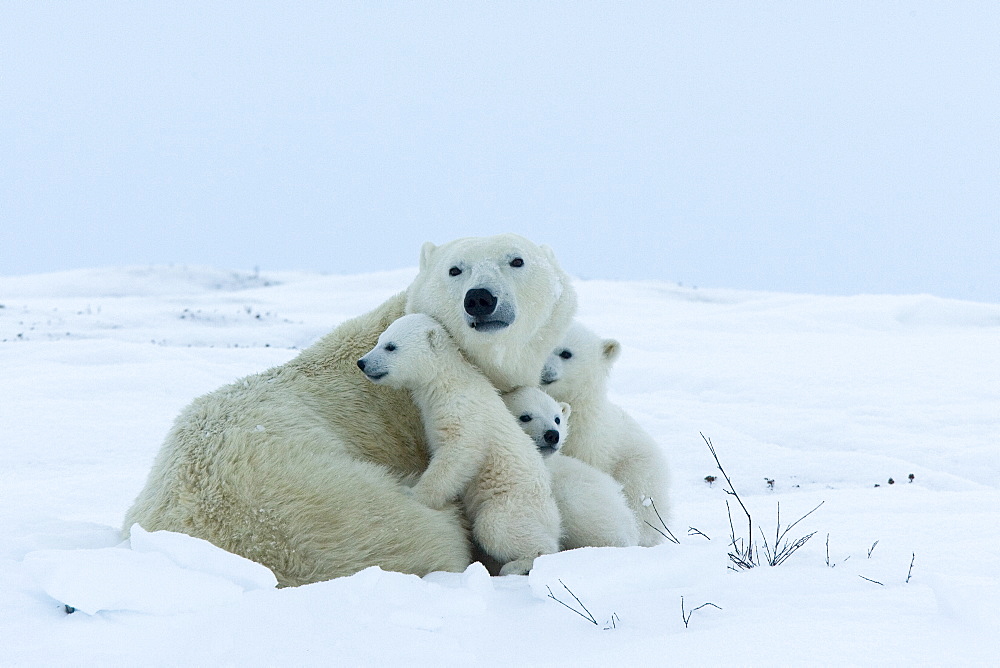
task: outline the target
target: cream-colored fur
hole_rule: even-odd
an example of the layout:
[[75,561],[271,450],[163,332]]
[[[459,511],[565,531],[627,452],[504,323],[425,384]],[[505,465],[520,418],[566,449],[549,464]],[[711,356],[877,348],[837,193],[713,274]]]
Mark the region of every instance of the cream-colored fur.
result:
[[[440,246],[427,242],[421,250],[420,272],[408,291],[406,313],[426,313],[438,320],[456,341],[466,357],[482,371],[500,391],[508,391],[520,386],[537,385],[540,372],[553,348],[560,344],[576,310],[576,297],[569,278],[559,267],[551,250],[545,246],[537,246],[517,235],[507,234],[489,238],[490,244],[476,238],[462,238]],[[463,308],[470,290],[487,289],[497,300],[494,316],[476,319]]]
[[607,375],[620,353],[620,345],[615,339],[602,339],[578,323],[573,323],[564,341],[550,356],[543,370],[542,385],[545,392],[557,400],[571,403],[573,410],[570,419],[570,430],[563,452],[607,473],[622,485],[626,500],[637,520],[640,545],[649,546],[663,542],[662,526],[657,511],[665,522],[669,519],[668,471],[665,459],[659,447],[634,419],[621,408],[608,400],[606,392]]
[[549,474],[533,441],[518,428],[490,381],[464,358],[459,348],[439,323],[425,314],[410,314],[392,323],[380,337],[375,347],[357,362],[372,383],[408,389],[422,416],[431,455],[431,462],[412,490],[415,498],[433,508],[441,508],[457,497],[462,497],[477,543],[502,565],[501,574],[526,573],[537,556],[556,552],[559,547],[560,518],[550,487]]
[[[471,266],[459,252],[468,252],[496,293],[517,307],[505,332],[479,331],[464,324],[451,334],[460,347],[496,362],[480,366],[495,384],[508,382],[506,361],[522,375],[540,372],[544,356],[562,337],[576,307],[572,286],[547,251],[513,235],[461,240],[422,251],[420,273],[406,293],[394,296],[371,312],[346,322],[286,364],[238,381],[199,398],[181,412],[157,456],[145,486],[126,515],[123,533],[135,522],[147,530],[173,530],[193,535],[270,567],[284,587],[352,574],[369,566],[421,575],[436,570],[462,571],[471,561],[469,532],[457,503],[436,511],[414,499],[403,482],[422,473],[429,459],[419,412],[405,391],[373,385],[358,371],[356,363],[391,322],[402,316],[408,301],[447,324],[462,313],[464,296],[442,286],[424,273],[452,263]],[[530,273],[512,274],[511,256],[521,256]],[[491,257],[498,269],[486,271]]]
[[589,546],[600,547],[604,546],[625,547],[639,545],[639,533],[636,518],[626,501],[620,484],[607,474],[576,458],[560,453],[568,435],[568,424],[573,410],[566,402],[558,402],[537,388],[526,387],[504,394],[504,402],[543,455],[552,477],[553,494],[561,516],[563,529],[560,544],[561,550]]

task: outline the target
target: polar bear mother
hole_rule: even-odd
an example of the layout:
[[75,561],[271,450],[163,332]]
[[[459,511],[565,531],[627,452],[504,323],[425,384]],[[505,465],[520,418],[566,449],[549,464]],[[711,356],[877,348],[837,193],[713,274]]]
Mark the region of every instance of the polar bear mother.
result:
[[561,341],[575,312],[576,300],[570,281],[549,250],[514,234],[459,239],[438,247],[428,242],[421,250],[419,273],[409,288],[368,313],[344,323],[286,364],[242,379],[195,400],[178,417],[159,451],[145,486],[126,515],[124,532],[135,522],[147,530],[172,530],[198,537],[272,568],[281,585],[292,586],[351,574],[369,566],[421,575],[437,570],[461,571],[472,561],[469,534],[458,505],[433,511],[403,491],[404,481],[424,471],[429,457],[419,413],[406,392],[369,383],[355,362],[374,346],[382,330],[405,313],[427,313],[443,324],[465,355],[502,391],[537,383],[547,356]]

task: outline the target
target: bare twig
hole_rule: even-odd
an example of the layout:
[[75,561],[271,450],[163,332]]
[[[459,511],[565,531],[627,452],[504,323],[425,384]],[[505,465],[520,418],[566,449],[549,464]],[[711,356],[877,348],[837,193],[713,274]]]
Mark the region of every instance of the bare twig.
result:
[[873,552],[879,541],[880,540],[876,540],[869,549],[868,552],[868,559],[870,559]]
[[913,552],[911,558],[911,562],[909,568],[907,577],[905,581],[906,584],[910,581],[912,574],[913,567],[915,559],[915,552]]
[[699,535],[703,536],[707,541],[712,539],[701,531],[693,527],[689,527],[688,534],[690,536]]
[[584,611],[584,613],[571,606],[554,596],[550,587],[546,586],[549,592],[548,597],[586,619],[594,625],[598,625],[598,623],[594,617],[578,597],[559,579],[559,583],[570,593]]
[[870,579],[864,576],[859,575],[859,577],[867,581],[877,584],[881,586],[885,586],[883,583]]
[[708,447],[716,462],[717,466],[729,485],[729,489],[723,490],[728,494],[734,496],[739,503],[747,517],[749,529],[748,530],[748,535],[752,536],[752,519],[749,512],[739,496],[736,492],[730,478],[723,468],[711,440],[702,433],[699,432]]
[[[828,532],[826,542],[826,563],[829,567],[834,568],[839,564],[830,562],[830,552],[829,547],[830,539],[830,535]],[[841,563],[845,563],[851,558],[848,554]]]
[[617,628],[617,623],[620,623],[620,618],[616,613],[612,613],[612,615],[609,621],[607,626],[604,627],[604,630],[613,630]]
[[[747,518],[748,528],[746,540],[736,537],[730,506],[727,499],[727,512],[729,516],[731,531],[731,539],[730,544],[733,549],[729,554],[731,562],[740,569],[750,569],[760,564],[758,549],[754,545],[752,517],[736,490],[730,478],[722,466],[711,440],[702,433],[700,433],[716,462],[717,467],[729,486],[723,492],[736,498]],[[767,563],[772,566],[780,565],[809,540],[816,532],[811,533],[792,542],[787,539],[788,534],[795,526],[822,506],[822,502],[797,520],[783,529],[780,520],[780,501],[777,510],[777,520],[775,532],[775,541],[772,549],[763,531],[759,527]],[[738,570],[731,565],[731,569]]]
[[655,502],[650,496],[648,499],[652,508],[664,530],[662,532],[659,528],[647,521],[645,523],[659,533],[666,539],[676,544],[680,544],[680,542],[669,529],[655,506]]
[[[751,568],[756,567],[759,563],[752,541],[752,536],[745,544],[742,538],[737,539],[735,536],[735,530],[732,522],[731,511],[728,500],[726,500],[727,512],[731,527],[731,537],[730,546],[732,549],[729,554],[731,562],[743,570],[747,570]],[[731,565],[729,568],[733,570],[739,570]]]
[[772,550],[762,532],[761,532],[766,560],[769,566],[775,566],[779,565],[785,561],[796,551],[806,543],[817,532],[814,532],[802,537],[791,543],[787,541],[780,547],[776,545]]
[[[818,509],[823,505],[824,505],[825,501],[821,501],[816,507],[809,511],[793,523],[787,527],[786,527],[785,531],[780,534],[782,538],[795,526],[804,519],[810,515]],[[778,507],[779,517],[779,526],[780,524],[780,502]]]
[[752,518],[744,503],[735,490],[731,480],[722,466],[711,440],[703,434],[699,432],[716,462],[718,469],[728,484],[728,488],[724,488],[725,493],[736,498],[746,516],[748,524],[747,540],[737,539],[735,533],[730,506],[727,499],[726,503],[731,529],[731,538],[730,545],[734,551],[729,554],[731,562],[741,569],[749,569],[758,565],[755,555],[756,551],[753,543]]
[[685,613],[684,598],[682,595],[681,600],[682,619],[686,629],[688,627],[691,617],[695,611],[699,610],[707,606],[711,606],[721,611],[723,609],[716,604],[709,602],[705,603],[693,609],[689,613]]
[[778,505],[777,524],[775,534],[775,543],[772,549],[760,528],[768,565],[773,566],[780,565],[809,540],[816,532],[812,533],[800,538],[793,542],[789,542],[786,536],[791,529],[826,502],[822,502],[797,520],[782,531],[780,521],[780,501]]

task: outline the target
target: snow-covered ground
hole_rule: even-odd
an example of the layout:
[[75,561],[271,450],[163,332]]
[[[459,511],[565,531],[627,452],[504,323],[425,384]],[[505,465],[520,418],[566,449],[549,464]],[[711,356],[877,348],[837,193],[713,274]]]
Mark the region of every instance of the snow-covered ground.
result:
[[[293,589],[274,590],[266,572],[183,535],[139,533],[121,546],[119,527],[175,414],[193,398],[241,376],[284,362],[342,320],[363,312],[408,284],[414,269],[355,277],[295,273],[241,274],[203,268],[159,267],[99,270],[0,278],[0,665],[505,665],[858,665],[995,665],[1000,610],[1000,305],[915,296],[831,297],[686,288],[667,283],[578,281],[581,320],[602,334],[620,339],[625,351],[612,376],[611,392],[661,444],[673,467],[672,529],[680,541],[652,548],[578,550],[540,558],[530,576],[491,578],[476,564],[462,574],[405,575],[369,569],[354,576]],[[731,571],[726,486],[700,433],[711,439],[727,473],[772,546],[779,505],[782,528],[824,503],[788,533],[792,540],[816,532],[784,565]],[[734,510],[735,531],[745,535],[745,520]]]

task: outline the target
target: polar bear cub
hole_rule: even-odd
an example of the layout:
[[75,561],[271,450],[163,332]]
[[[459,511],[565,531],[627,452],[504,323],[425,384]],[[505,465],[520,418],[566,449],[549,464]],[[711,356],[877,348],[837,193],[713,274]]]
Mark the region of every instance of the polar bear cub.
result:
[[663,541],[659,514],[665,519],[669,510],[667,493],[668,473],[666,462],[659,447],[634,419],[607,398],[606,383],[611,368],[621,353],[620,343],[613,339],[603,339],[575,321],[561,344],[549,357],[542,371],[542,389],[556,400],[570,403],[573,407],[570,433],[564,446],[564,453],[577,458],[609,474],[622,485],[627,503],[636,517],[642,546],[655,545]]
[[491,382],[464,358],[456,343],[438,322],[425,314],[410,314],[396,320],[381,334],[375,347],[356,363],[373,383],[409,390],[423,421],[432,460],[412,489],[413,495],[431,508],[443,508],[449,501],[461,496],[472,525],[473,536],[490,556],[502,563],[501,575],[527,573],[535,557],[559,551],[560,515],[551,491],[550,475],[532,440],[517,426]]
[[552,475],[552,489],[562,520],[563,531],[561,549],[570,549],[587,546],[600,547],[606,546],[623,547],[639,545],[639,531],[634,514],[626,503],[620,484],[607,474],[575,458],[563,455],[559,452],[566,438],[571,408],[566,402],[557,402],[538,388],[524,387],[502,395],[504,402],[510,411],[519,421],[523,430],[534,440]]

